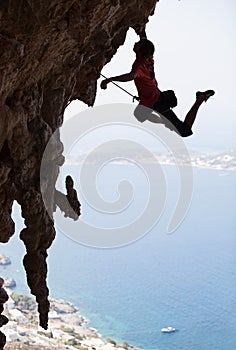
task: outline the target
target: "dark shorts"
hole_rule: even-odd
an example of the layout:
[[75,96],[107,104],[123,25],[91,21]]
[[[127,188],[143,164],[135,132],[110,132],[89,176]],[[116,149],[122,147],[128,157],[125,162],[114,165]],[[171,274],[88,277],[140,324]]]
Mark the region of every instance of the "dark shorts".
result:
[[191,129],[188,124],[180,120],[169,106],[169,102],[165,96],[165,92],[161,92],[160,96],[157,102],[149,109],[147,107],[140,105],[137,106],[134,112],[135,117],[141,122],[143,122],[147,120],[151,110],[155,111],[161,114],[164,124],[167,128],[176,132],[183,137],[187,137],[191,135],[193,133]]

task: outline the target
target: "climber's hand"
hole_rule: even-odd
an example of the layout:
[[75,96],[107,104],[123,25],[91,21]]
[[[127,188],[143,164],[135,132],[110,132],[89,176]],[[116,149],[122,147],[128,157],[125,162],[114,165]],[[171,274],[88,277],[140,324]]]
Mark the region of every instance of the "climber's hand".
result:
[[106,89],[107,88],[107,84],[111,81],[108,79],[106,79],[102,81],[100,85],[102,89]]
[[143,39],[147,39],[147,37],[146,33],[145,28],[142,28],[139,33],[140,40]]

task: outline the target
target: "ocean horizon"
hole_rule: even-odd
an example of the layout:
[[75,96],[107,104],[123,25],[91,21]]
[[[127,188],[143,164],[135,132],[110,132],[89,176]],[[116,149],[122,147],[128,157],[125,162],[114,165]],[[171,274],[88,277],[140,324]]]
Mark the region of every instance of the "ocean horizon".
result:
[[[166,235],[166,227],[176,199],[175,188],[175,171],[173,166],[164,166],[167,176],[170,180],[167,204],[164,214],[153,229],[142,238],[131,244],[124,247],[109,249],[99,249],[86,247],[75,242],[63,234],[59,232],[48,253],[48,285],[51,297],[68,300],[80,308],[81,313],[90,320],[89,326],[96,328],[103,337],[110,337],[118,341],[124,341],[147,350],[233,350],[236,345],[235,315],[236,275],[235,199],[236,195],[235,172],[231,171],[204,169],[194,169],[194,190],[192,202],[188,214],[178,229],[171,235]],[[19,207],[15,206],[14,215],[16,222],[16,233],[9,243],[1,245],[0,251],[11,258],[12,264],[0,270],[0,276],[13,277],[17,282],[16,292],[29,294],[22,262],[25,249],[18,237],[22,224]],[[172,325],[177,331],[170,334],[163,334],[159,329]],[[108,175],[105,183],[107,194],[111,192],[113,184]],[[145,187],[140,186],[140,198],[145,198]],[[113,165],[113,170],[123,166]],[[134,169],[127,168],[131,175]]]

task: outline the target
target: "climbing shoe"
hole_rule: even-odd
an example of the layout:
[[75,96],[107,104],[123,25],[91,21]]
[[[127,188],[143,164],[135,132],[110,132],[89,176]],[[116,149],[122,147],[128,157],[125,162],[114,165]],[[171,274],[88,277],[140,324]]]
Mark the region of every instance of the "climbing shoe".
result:
[[206,102],[209,98],[210,97],[214,95],[216,93],[212,90],[208,90],[204,92],[202,92],[198,91],[196,94],[196,98],[198,99],[200,98],[204,100]]

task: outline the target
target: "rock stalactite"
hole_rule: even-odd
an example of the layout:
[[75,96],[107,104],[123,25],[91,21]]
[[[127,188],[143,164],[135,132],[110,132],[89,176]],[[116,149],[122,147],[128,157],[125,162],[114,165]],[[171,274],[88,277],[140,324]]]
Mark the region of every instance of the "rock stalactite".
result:
[[[4,281],[1,277],[0,280],[0,327],[1,327],[9,322],[6,316],[2,315],[2,313],[4,309],[3,304],[8,300],[8,296],[6,292],[3,287]],[[0,331],[0,350],[2,350],[4,347],[6,342],[6,338],[4,334]]]
[[[59,191],[55,189],[54,200],[54,205],[57,205],[60,209],[62,211],[65,213],[64,217],[69,217],[75,220],[79,219],[80,213],[80,208],[81,206],[77,196],[77,193],[73,186],[74,184],[72,179],[71,176],[67,176],[66,179],[66,187],[67,195],[65,195]],[[56,209],[55,207],[54,210]]]
[[[20,236],[25,245],[27,253],[23,261],[27,276],[28,284],[39,305],[40,323],[42,327],[47,328],[47,316],[49,308],[48,289],[46,284],[47,268],[46,262],[47,252],[55,236],[54,224],[50,211],[46,210],[40,190],[40,163],[46,145],[50,137],[63,123],[63,114],[66,107],[72,100],[79,99],[89,105],[93,105],[96,93],[96,83],[101,69],[112,57],[124,42],[127,30],[131,27],[139,34],[143,32],[149,16],[154,12],[156,0],[132,0],[128,1],[116,0],[58,0],[46,1],[42,0],[12,1],[5,0],[0,3],[0,163],[0,242],[7,242],[14,233],[15,227],[11,214],[14,200],[20,204],[25,224]],[[56,198],[55,183],[63,161],[62,146],[58,137],[57,145],[58,151],[53,160],[53,170],[42,185],[50,198]],[[68,187],[67,199],[78,214],[80,209],[74,192],[73,185]]]

